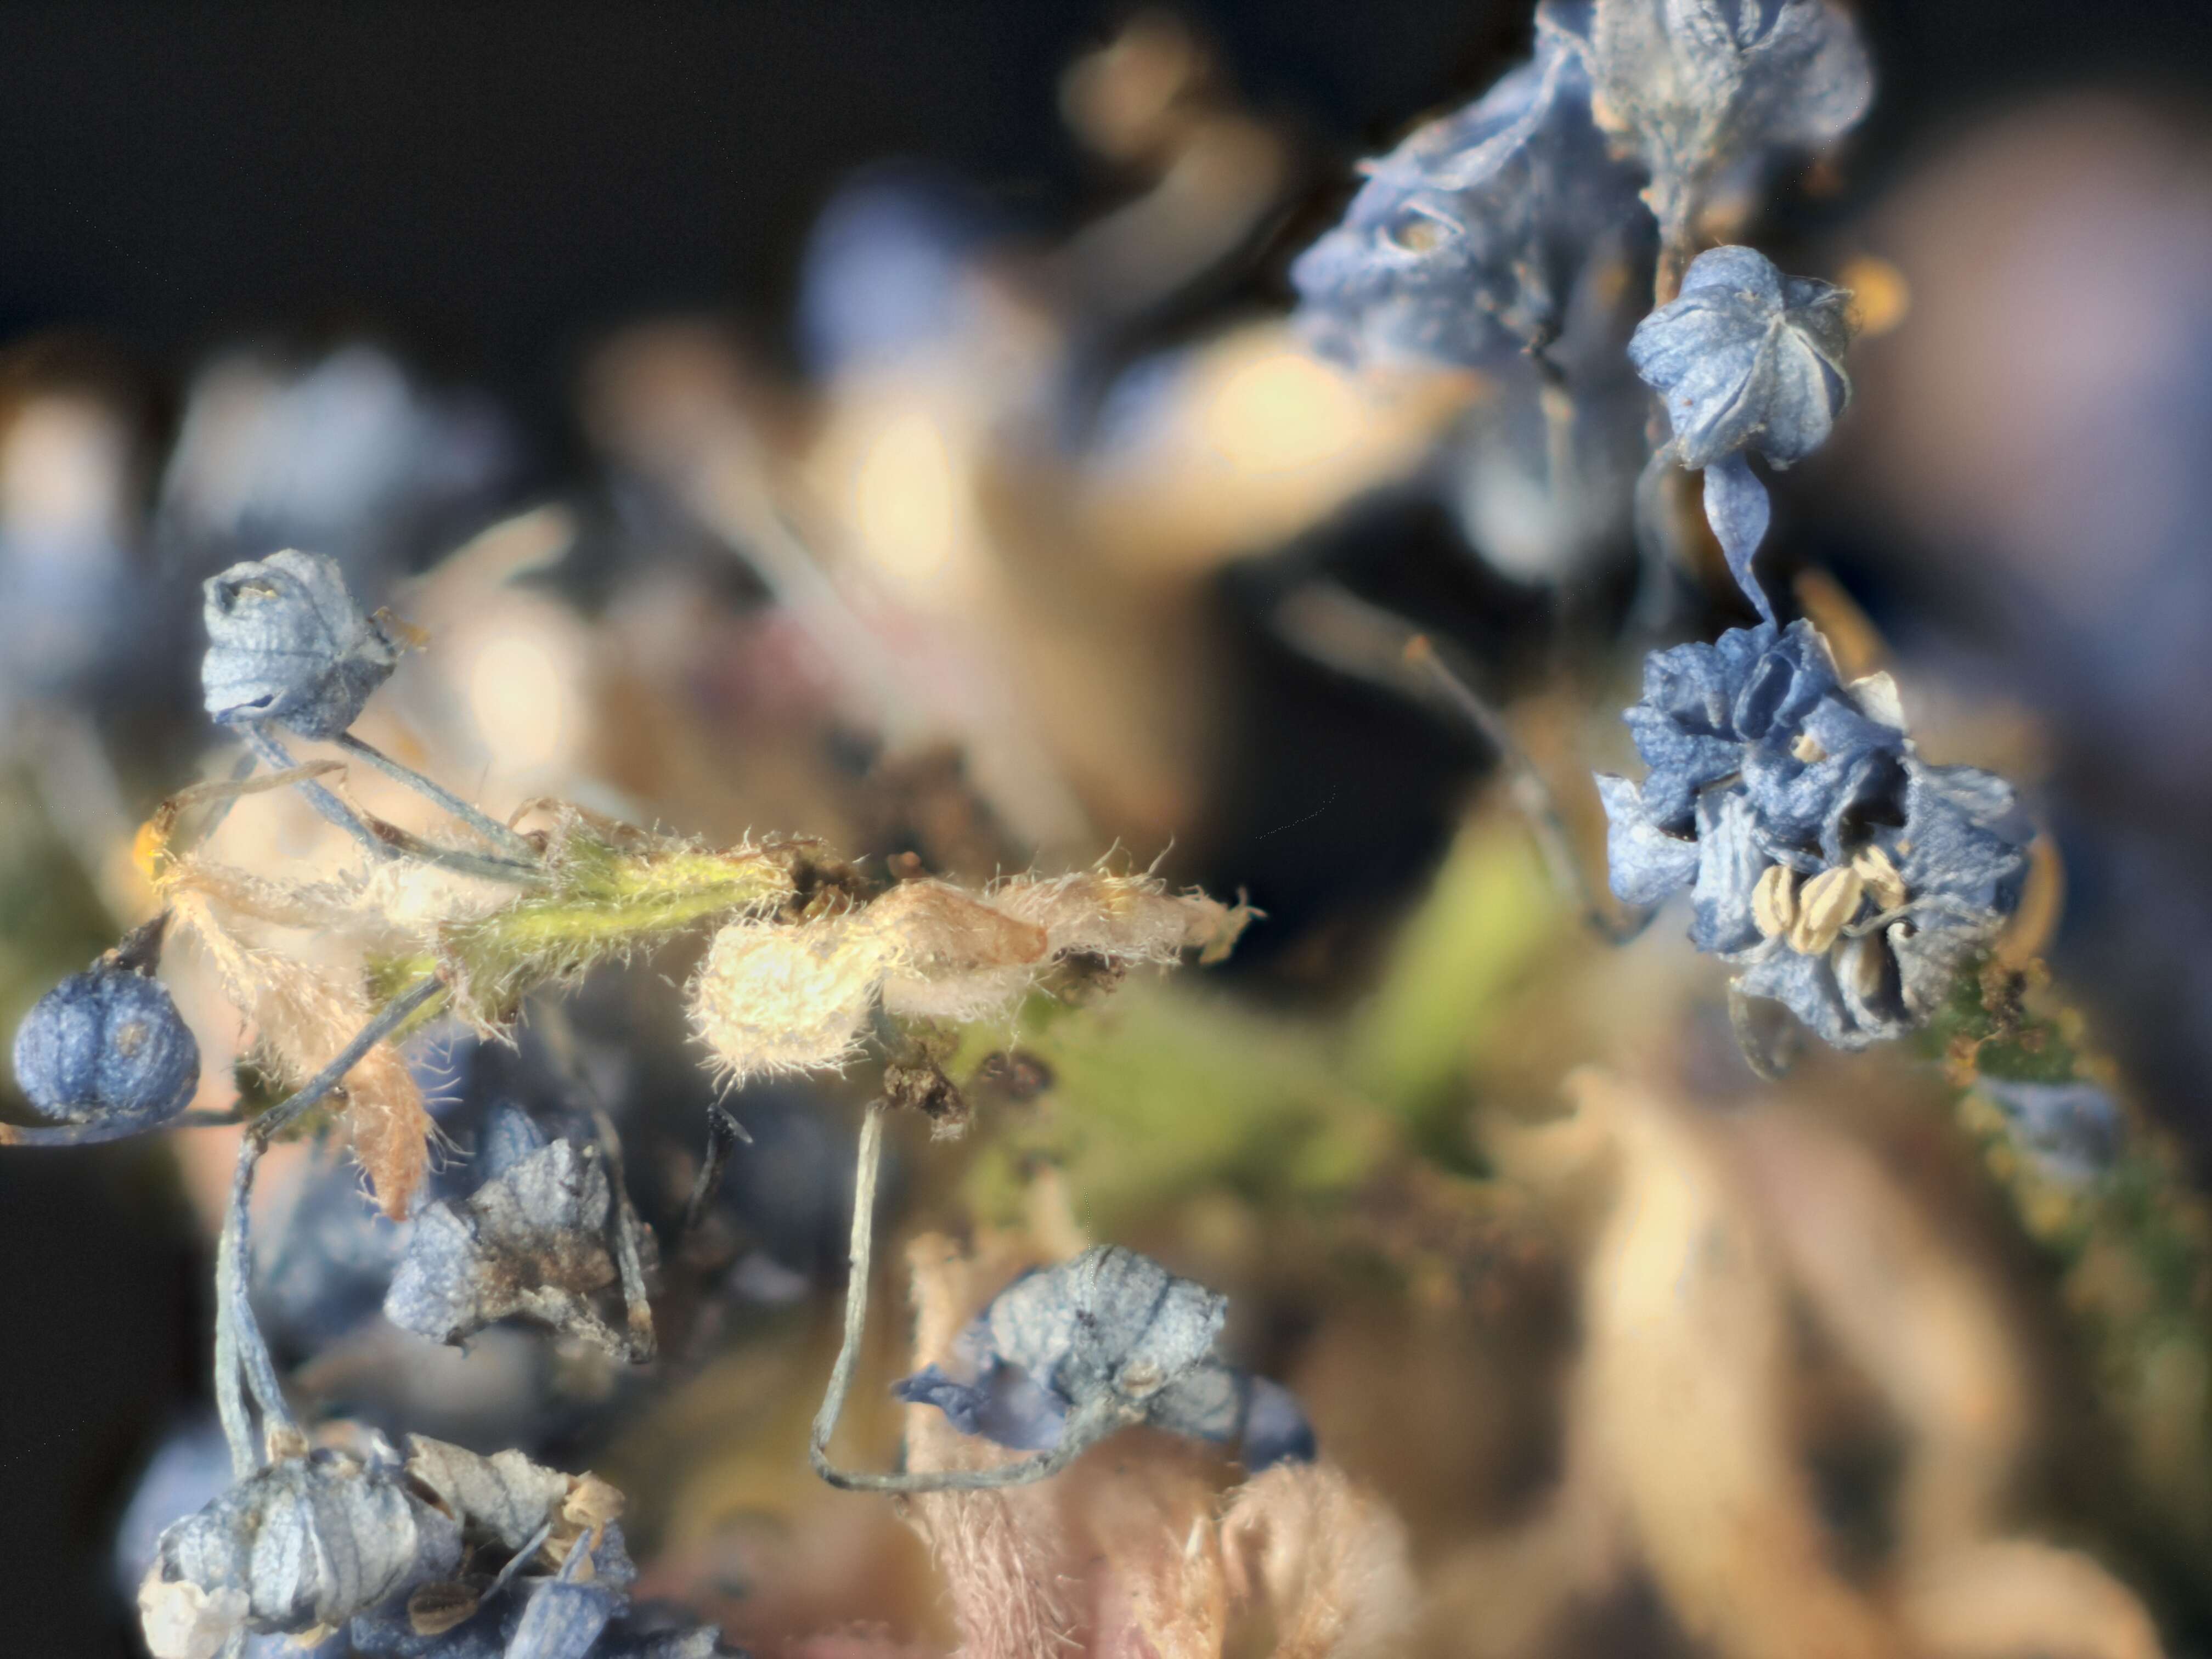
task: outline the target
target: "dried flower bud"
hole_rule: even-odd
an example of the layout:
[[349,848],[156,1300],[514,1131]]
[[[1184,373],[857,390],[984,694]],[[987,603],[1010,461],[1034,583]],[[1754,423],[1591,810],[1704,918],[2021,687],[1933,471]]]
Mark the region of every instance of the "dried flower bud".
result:
[[615,1282],[617,1272],[605,1237],[611,1192],[599,1150],[564,1139],[553,1141],[485,1183],[467,1200],[433,1202],[417,1218],[385,1303],[385,1314],[395,1325],[441,1342],[457,1344],[488,1324],[514,1315],[532,1317],[621,1353],[626,1351],[620,1337],[595,1310],[592,1297]]
[[1688,266],[1679,298],[1647,316],[1638,326],[1628,349],[1639,374],[1664,398],[1682,465],[1697,470],[1748,445],[1778,467],[1801,460],[1824,443],[1850,393],[1842,363],[1849,337],[1846,291],[1814,279],[1785,276],[1762,254],[1746,246],[1723,246],[1704,252]]
[[1277,1385],[1237,1372],[1211,1353],[1226,1311],[1226,1299],[1127,1249],[1105,1245],[1019,1279],[995,1297],[959,1340],[957,1361],[974,1371],[975,1382],[963,1382],[932,1365],[899,1382],[896,1391],[908,1402],[936,1406],[962,1431],[1015,1449],[1041,1450],[1057,1446],[1070,1417],[1112,1403],[1154,1426],[1216,1442],[1240,1442],[1252,1467],[1313,1454],[1313,1435],[1294,1397]]
[[139,1595],[143,1624],[154,1659],[210,1659],[239,1632],[297,1635],[342,1624],[397,1593],[451,1574],[459,1562],[461,1534],[453,1522],[412,1495],[396,1470],[326,1451],[280,1460],[231,1487],[207,1507],[165,1529]]
[[398,660],[400,647],[377,620],[363,613],[347,589],[339,565],[329,556],[286,550],[262,560],[235,564],[205,581],[204,613],[210,642],[201,665],[207,712],[223,723],[271,721],[313,738],[334,738],[352,725],[370,695],[388,678]]
[[180,1113],[197,1088],[199,1073],[198,1047],[165,986],[109,954],[87,971],[71,975],[37,1001],[16,1031],[13,1059],[17,1083],[34,1111],[54,1122],[127,1133],[153,1127]]

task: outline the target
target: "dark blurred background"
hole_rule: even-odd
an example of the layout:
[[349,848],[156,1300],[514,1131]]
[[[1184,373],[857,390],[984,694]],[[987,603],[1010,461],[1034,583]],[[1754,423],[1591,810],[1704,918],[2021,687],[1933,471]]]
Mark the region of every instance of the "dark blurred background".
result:
[[[52,329],[88,331],[120,350],[148,385],[174,385],[203,351],[239,334],[368,332],[438,377],[487,387],[521,422],[533,482],[557,482],[581,449],[567,416],[580,352],[612,325],[669,310],[732,313],[777,352],[802,241],[817,209],[853,167],[886,155],[928,156],[975,179],[1014,215],[1049,234],[1110,199],[1115,186],[1065,134],[1054,102],[1060,70],[1109,33],[1119,14],[1087,0],[808,0],[804,3],[532,3],[10,6],[0,9],[0,344]],[[56,1659],[136,1652],[136,1638],[103,1584],[106,1536],[131,1466],[198,1375],[205,1274],[182,1201],[152,1157],[13,1157],[0,1164],[0,1651]],[[2030,92],[2105,83],[2200,102],[2212,77],[2212,5],[2189,0],[1870,0],[1862,7],[1881,75],[1875,110],[1810,232],[1848,221],[1934,143]],[[1522,0],[1212,0],[1186,5],[1255,110],[1293,124],[1316,158],[1315,213],[1334,210],[1347,161],[1389,140],[1419,113],[1471,94],[1526,46]],[[1255,295],[1279,293],[1290,236],[1245,279]]]

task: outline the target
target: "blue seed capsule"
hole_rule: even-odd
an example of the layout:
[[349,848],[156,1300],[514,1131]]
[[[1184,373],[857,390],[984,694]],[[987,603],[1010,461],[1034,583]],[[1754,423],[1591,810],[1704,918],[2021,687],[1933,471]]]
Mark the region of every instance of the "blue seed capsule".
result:
[[111,957],[64,981],[35,1005],[17,1030],[13,1050],[16,1081],[35,1112],[51,1121],[128,1133],[152,1127],[180,1113],[195,1091],[199,1071],[198,1047],[161,983],[118,963]]
[[204,585],[204,614],[210,641],[202,667],[205,708],[213,719],[228,724],[270,721],[311,738],[335,738],[352,725],[368,697],[393,671],[400,648],[378,620],[363,613],[350,594],[335,559],[289,549],[262,560],[232,565]]

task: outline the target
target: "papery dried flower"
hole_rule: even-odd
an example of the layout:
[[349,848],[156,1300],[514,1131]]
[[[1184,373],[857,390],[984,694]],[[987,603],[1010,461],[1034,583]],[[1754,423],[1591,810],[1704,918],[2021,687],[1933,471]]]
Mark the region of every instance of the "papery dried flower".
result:
[[1579,51],[1593,83],[1597,118],[1607,130],[1627,138],[1651,175],[1645,197],[1670,244],[1683,240],[1708,186],[1719,174],[1778,147],[1814,147],[1834,140],[1860,120],[1872,96],[1872,69],[1852,19],[1832,0],[1547,0],[1539,20]]
[[196,1091],[201,1069],[198,1048],[167,989],[150,975],[163,918],[138,932],[84,972],[70,975],[39,1000],[17,1029],[12,1050],[15,1079],[28,1103],[41,1117],[70,1128],[63,1133],[0,1129],[0,1144],[15,1139],[106,1139],[155,1127],[180,1113]]
[[1779,467],[1801,460],[1824,443],[1850,395],[1843,362],[1850,336],[1848,292],[1816,279],[1786,276],[1764,255],[1747,246],[1722,246],[1702,252],[1687,268],[1679,297],[1650,314],[1639,325],[1628,349],[1638,373],[1665,400],[1680,463],[1697,470],[1747,446]]
[[1650,770],[1642,786],[1601,776],[1613,891],[1626,902],[1644,906],[1688,887],[1693,900],[1692,942],[1744,969],[1734,984],[1742,994],[1781,1001],[1831,1044],[1851,1048],[1902,1034],[1929,1017],[1968,954],[1987,945],[2020,902],[2028,830],[2009,785],[1973,768],[1928,766],[1899,726],[1895,689],[1883,677],[1844,686],[1820,635],[1803,621],[1779,632],[1771,623],[1653,654],[1646,662],[1644,697],[1624,716]]
[[896,1385],[902,1400],[938,1407],[962,1431],[1017,1449],[1042,1450],[1059,1445],[1072,1416],[1113,1403],[1154,1426],[1207,1440],[1240,1443],[1249,1468],[1314,1455],[1311,1431],[1289,1391],[1234,1370],[1210,1352],[1226,1313],[1226,1299],[1125,1248],[1103,1245],[1066,1262],[1025,1274],[994,1299],[956,1344],[956,1357],[975,1376],[964,1382],[932,1364]]
[[396,1468],[327,1450],[278,1459],[164,1532],[139,1595],[142,1620],[154,1659],[212,1659],[232,1636],[244,1631],[298,1635],[336,1626],[408,1588],[449,1575],[459,1563],[460,1531],[450,1519],[412,1494]]
[[1471,106],[1420,127],[1389,155],[1365,166],[1367,178],[1340,224],[1300,256],[1290,273],[1302,296],[1299,320],[1322,350],[1347,360],[1408,360],[1486,367],[1548,342],[1563,328],[1571,289],[1586,262],[1634,221],[1635,171],[1611,155],[1590,112],[1590,77],[1580,57],[1553,29],[1540,28],[1535,58],[1511,71]]
[[204,584],[204,617],[210,641],[201,672],[210,716],[223,723],[270,721],[312,738],[335,738],[353,724],[369,696],[393,671],[401,647],[380,622],[363,613],[347,589],[338,562],[326,556],[286,549],[265,559],[235,564]]
[[1768,525],[1769,510],[1765,488],[1750,468],[1744,452],[1754,449],[1777,468],[1793,465],[1824,443],[1850,395],[1843,361],[1850,334],[1846,292],[1815,279],[1784,276],[1765,256],[1747,247],[1723,246],[1702,253],[1687,267],[1680,296],[1643,319],[1629,345],[1639,376],[1660,394],[1672,426],[1674,455],[1685,468],[1705,470],[1706,514],[1739,582],[1769,622],[1774,614],[1750,570]]
[[456,1344],[487,1325],[514,1315],[534,1318],[620,1355],[629,1352],[626,1341],[597,1311],[592,1299],[617,1281],[617,1267],[606,1240],[611,1192],[600,1149],[562,1139],[542,1146],[489,1179],[465,1201],[430,1203],[418,1216],[384,1306],[393,1324],[441,1342]]

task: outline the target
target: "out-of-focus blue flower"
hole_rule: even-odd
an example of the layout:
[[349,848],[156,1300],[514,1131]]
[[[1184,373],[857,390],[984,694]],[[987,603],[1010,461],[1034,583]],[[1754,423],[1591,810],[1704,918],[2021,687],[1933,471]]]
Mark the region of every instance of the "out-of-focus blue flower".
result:
[[70,975],[39,1000],[16,1030],[12,1054],[16,1082],[33,1109],[53,1123],[79,1128],[87,1139],[105,1139],[157,1127],[182,1111],[197,1088],[200,1068],[198,1045],[163,984],[111,953],[86,971]]
[[1371,163],[1341,222],[1297,258],[1290,274],[1302,297],[1298,318],[1319,348],[1349,361],[1407,359],[1486,367],[1547,343],[1559,333],[1575,279],[1597,250],[1622,246],[1641,221],[1634,169],[1613,157],[1591,117],[1589,76],[1581,57],[1551,28],[1543,27],[1534,59],[1509,73],[1472,106],[1421,127],[1389,155]]
[[1312,1432],[1293,1396],[1279,1386],[1235,1370],[1211,1352],[1226,1314],[1226,1299],[1125,1248],[1106,1246],[1089,1250],[1066,1262],[1026,1274],[1000,1293],[958,1340],[955,1359],[974,1379],[965,1382],[932,1364],[896,1385],[902,1400],[938,1407],[959,1430],[1017,1449],[1045,1450],[1059,1444],[1071,1415],[1108,1400],[1135,1409],[1152,1425],[1207,1440],[1239,1444],[1249,1468],[1315,1455]]
[[1764,255],[1744,246],[1723,246],[1703,252],[1689,265],[1678,298],[1644,318],[1630,342],[1629,353],[1641,378],[1661,395],[1673,429],[1672,455],[1686,468],[1704,470],[1705,513],[1736,579],[1768,622],[1774,613],[1751,569],[1771,516],[1766,490],[1749,465],[1745,452],[1754,450],[1778,468],[1799,461],[1824,443],[1850,396],[1843,362],[1850,335],[1847,292],[1814,279],[1784,276]]
[[1609,131],[1627,139],[1651,176],[1646,198],[1670,242],[1685,238],[1705,189],[1717,176],[1778,149],[1814,147],[1829,143],[1857,123],[1872,98],[1870,63],[1850,14],[1832,0],[1545,0],[1539,24],[1573,45],[1595,86],[1599,118]]
[[308,545],[332,553],[364,592],[380,592],[390,574],[453,542],[498,509],[519,472],[520,444],[503,415],[479,394],[433,391],[383,349],[356,341],[303,361],[257,349],[234,350],[210,362],[194,378],[160,491],[159,526],[179,562],[197,570],[287,546]]
[[1969,954],[1987,945],[2021,899],[2029,830],[2008,784],[1977,769],[1926,765],[1903,730],[1893,689],[1883,676],[1845,686],[1819,633],[1802,621],[1782,631],[1768,623],[1656,653],[1647,660],[1644,698],[1624,716],[1650,770],[1641,787],[1619,777],[1601,776],[1613,891],[1627,903],[1650,906],[1686,889],[1692,897],[1692,943],[1739,967],[1738,992],[1780,1002],[1831,1044],[1851,1049],[1905,1032],[1928,1018]]
[[312,738],[334,738],[352,725],[369,696],[392,674],[401,648],[377,619],[364,613],[349,591],[337,562],[325,555],[286,549],[265,559],[235,564],[207,580],[204,592],[204,618],[210,641],[201,671],[209,715],[223,723],[270,721]]
[[975,319],[973,276],[979,257],[1003,237],[1003,226],[983,195],[957,175],[921,163],[908,162],[872,167],[842,185],[814,222],[801,263],[795,322],[801,352],[810,368],[823,375],[896,360],[957,335]]
[[2124,1140],[2126,1124],[2112,1096],[2092,1083],[2077,1080],[2038,1083],[1982,1077],[1975,1086],[2001,1109],[2011,1127],[2014,1139],[2050,1176],[2068,1186],[2080,1186],[2094,1181],[2111,1168]]

